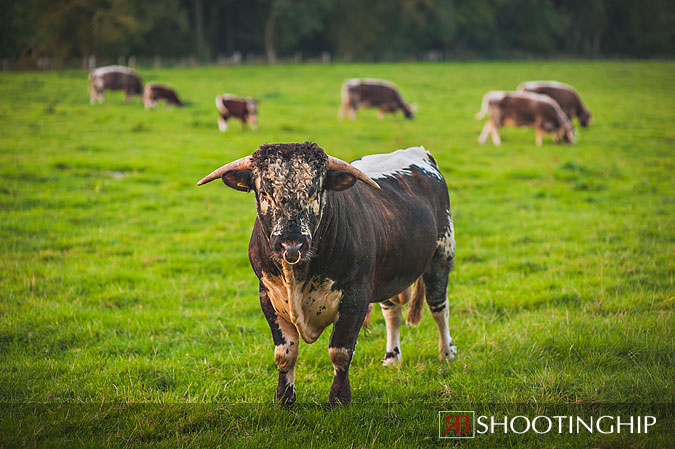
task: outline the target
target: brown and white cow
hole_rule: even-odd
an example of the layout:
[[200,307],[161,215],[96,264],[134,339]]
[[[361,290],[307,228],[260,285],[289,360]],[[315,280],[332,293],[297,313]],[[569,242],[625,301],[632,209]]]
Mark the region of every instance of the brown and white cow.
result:
[[278,370],[277,402],[295,403],[295,370],[300,339],[307,343],[314,343],[328,326],[333,325],[328,351],[335,372],[329,396],[330,404],[350,402],[351,396],[348,371],[353,358],[358,335],[371,304],[380,303],[385,318],[387,341],[384,364],[400,361],[401,306],[410,300],[409,324],[419,323],[425,298],[439,330],[439,356],[441,360],[454,358],[457,350],[448,330],[449,307],[447,294],[448,278],[455,257],[455,241],[447,185],[432,155],[420,146],[385,154],[370,155],[349,163],[328,155],[314,142],[263,145],[251,155],[225,165],[199,181],[199,186],[219,178],[232,189],[255,194],[257,213],[249,245],[249,259],[259,282],[259,299],[272,333]]
[[141,79],[134,70],[124,66],[106,66],[97,68],[91,71],[89,75],[89,85],[90,101],[92,105],[98,100],[99,104],[104,102],[103,92],[106,90],[123,90],[125,94],[125,101],[127,101],[130,97],[143,94],[143,84]]
[[518,86],[517,90],[537,93],[547,95],[554,99],[559,105],[570,121],[577,117],[582,127],[587,127],[592,121],[592,114],[585,106],[578,93],[573,87],[567,84],[555,81],[531,81],[522,83]]
[[168,86],[154,83],[149,83],[145,85],[143,96],[143,101],[146,109],[154,108],[156,106],[157,102],[163,100],[167,107],[174,105],[180,107],[185,106],[178,97],[174,89]]
[[253,131],[257,131],[257,117],[258,101],[248,97],[244,98],[235,96],[228,94],[224,94],[216,97],[216,106],[220,114],[218,120],[219,130],[224,133],[227,129],[227,120],[230,118],[236,118],[242,121],[242,126],[245,130],[247,122]]
[[394,114],[397,110],[401,110],[406,118],[412,120],[414,117],[415,107],[405,102],[394,83],[388,81],[373,79],[349,79],[343,83],[341,91],[342,103],[339,110],[338,117],[341,120],[346,115],[353,120],[358,109],[370,107],[378,109],[378,116],[381,120],[386,112]]
[[[528,92],[514,92],[492,91],[485,94],[482,102],[487,104],[487,112],[488,118],[478,139],[479,143],[484,143],[490,133],[494,145],[499,145],[501,141],[498,132],[499,128],[506,126],[520,127],[525,126],[534,128],[536,132],[536,145],[541,146],[543,134],[551,135],[556,144],[561,139],[570,144],[574,141],[574,131],[571,123],[558,104],[550,96]],[[475,116],[480,119],[485,115],[481,112]]]

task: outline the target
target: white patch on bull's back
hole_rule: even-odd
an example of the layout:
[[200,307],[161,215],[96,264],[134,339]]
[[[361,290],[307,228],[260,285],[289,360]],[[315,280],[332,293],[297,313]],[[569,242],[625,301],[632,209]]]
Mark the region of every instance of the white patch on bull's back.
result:
[[292,267],[284,264],[284,276],[263,275],[262,282],[268,290],[268,295],[277,314],[294,325],[303,340],[307,343],[312,343],[317,340],[325,328],[336,321],[340,301],[342,297],[342,291],[332,289],[334,281],[316,276],[311,279],[303,289],[303,282],[298,282],[295,278]]
[[443,178],[437,167],[433,164],[430,153],[421,146],[398,150],[388,154],[377,154],[365,156],[351,164],[373,179],[391,177],[398,175],[408,175],[412,173],[411,169],[412,165],[417,167],[426,173],[439,179]]

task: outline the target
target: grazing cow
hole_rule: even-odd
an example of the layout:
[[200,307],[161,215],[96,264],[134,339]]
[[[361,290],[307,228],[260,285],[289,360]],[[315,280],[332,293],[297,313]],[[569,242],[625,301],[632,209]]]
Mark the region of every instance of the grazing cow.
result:
[[152,83],[147,83],[144,89],[143,100],[146,109],[154,108],[159,100],[164,100],[167,107],[174,105],[180,107],[185,106],[178,97],[174,89],[168,86]]
[[537,93],[547,95],[554,99],[559,105],[570,121],[577,117],[581,126],[586,128],[592,121],[592,117],[591,113],[585,106],[576,90],[570,85],[554,81],[531,81],[522,83],[518,86],[517,90]]
[[227,129],[227,120],[233,117],[241,120],[243,129],[246,129],[246,123],[250,124],[252,130],[257,131],[257,115],[258,101],[248,98],[237,97],[229,94],[224,94],[216,97],[216,105],[220,115],[218,120],[219,130],[224,133]]
[[[486,140],[489,133],[492,137],[493,144],[500,145],[498,129],[506,125],[519,127],[524,126],[533,127],[536,132],[536,143],[539,147],[542,143],[542,135],[549,134],[557,144],[561,138],[568,143],[574,142],[573,128],[571,123],[559,106],[554,100],[546,95],[537,94],[528,92],[499,92],[493,91],[487,93],[488,119],[484,126],[478,141],[483,144]],[[477,117],[482,117],[480,112]]]
[[405,102],[398,91],[396,86],[392,83],[387,81],[372,79],[351,79],[344,82],[341,89],[342,101],[338,116],[341,120],[346,115],[353,120],[358,109],[366,107],[373,107],[378,109],[378,116],[381,120],[387,112],[394,114],[397,110],[401,110],[406,118],[412,120],[414,116],[415,107]]
[[97,68],[91,71],[89,75],[89,84],[90,102],[93,105],[97,99],[100,104],[104,102],[103,94],[104,90],[123,90],[125,94],[125,101],[127,101],[130,97],[143,94],[143,84],[141,79],[134,70],[123,66],[107,66]]
[[225,165],[199,181],[199,185],[221,178],[226,185],[237,190],[255,193],[257,213],[249,245],[249,259],[259,282],[259,296],[262,309],[271,329],[279,375],[276,399],[283,403],[293,403],[296,399],[294,375],[300,337],[307,343],[314,343],[328,325],[333,324],[328,350],[334,369],[334,378],[329,397],[330,404],[349,403],[351,396],[348,374],[360,328],[372,303],[381,303],[387,330],[385,364],[396,363],[401,357],[399,336],[402,303],[413,299],[407,321],[413,325],[420,321],[424,297],[439,328],[439,359],[453,359],[457,352],[448,328],[447,284],[455,253],[454,232],[446,184],[433,157],[421,146],[392,153],[366,156],[350,164],[328,155],[314,142],[263,145],[251,155]]

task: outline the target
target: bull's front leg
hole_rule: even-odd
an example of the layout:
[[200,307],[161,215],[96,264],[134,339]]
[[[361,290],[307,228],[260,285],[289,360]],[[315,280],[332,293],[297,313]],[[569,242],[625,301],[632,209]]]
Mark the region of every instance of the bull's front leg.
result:
[[329,344],[329,355],[334,368],[334,379],[330,390],[329,401],[330,405],[347,404],[351,401],[351,393],[348,375],[350,364],[352,360],[358,335],[368,310],[368,297],[364,294],[344,295],[339,308],[339,317],[334,325]]
[[275,311],[269,298],[267,289],[260,283],[259,293],[262,310],[267,320],[271,330],[275,348],[275,360],[277,364],[279,375],[278,384],[276,392],[276,400],[281,403],[286,404],[293,404],[296,400],[295,381],[294,376],[298,350],[299,338],[297,330],[293,325],[283,318],[278,316]]

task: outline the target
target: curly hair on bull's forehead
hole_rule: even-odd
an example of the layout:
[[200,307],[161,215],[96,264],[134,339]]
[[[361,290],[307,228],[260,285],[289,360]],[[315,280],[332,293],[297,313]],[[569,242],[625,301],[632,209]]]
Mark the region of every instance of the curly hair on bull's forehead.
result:
[[327,163],[328,158],[323,149],[313,142],[305,142],[303,143],[290,143],[268,144],[261,145],[257,151],[253,153],[253,161],[254,165],[262,169],[268,163],[273,162],[278,159],[286,160],[297,159],[301,159],[308,164],[318,169]]
[[293,200],[303,203],[318,184],[320,178],[327,166],[328,156],[316,143],[306,142],[302,143],[274,144],[261,146],[253,155],[254,172],[268,191],[275,197],[275,201],[284,200]]

